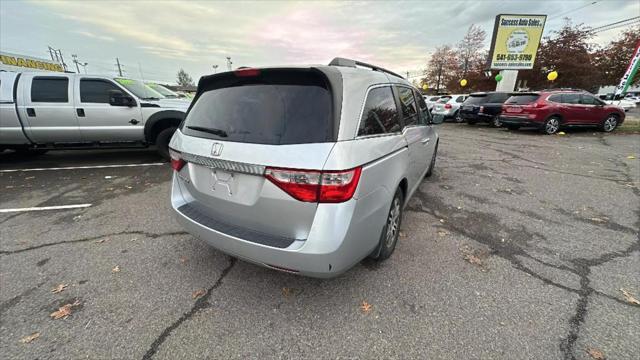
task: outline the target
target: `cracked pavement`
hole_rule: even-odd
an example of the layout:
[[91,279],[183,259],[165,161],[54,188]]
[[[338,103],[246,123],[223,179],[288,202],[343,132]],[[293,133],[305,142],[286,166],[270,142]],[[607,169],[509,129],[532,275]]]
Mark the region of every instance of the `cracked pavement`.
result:
[[[168,203],[170,168],[166,166],[0,173],[0,209],[89,203],[93,206],[83,209],[0,214],[0,352],[8,359],[126,358],[137,359],[213,358],[394,358],[589,359],[587,348],[600,349],[608,359],[635,359],[640,352],[640,306],[630,304],[619,289],[624,289],[640,299],[640,135],[606,134],[590,131],[571,131],[565,136],[544,136],[532,131],[517,131],[447,123],[438,128],[442,139],[434,177],[424,181],[406,208],[400,241],[392,258],[380,264],[365,260],[339,278],[329,280],[309,279],[262,268],[228,257],[184,232],[171,216]],[[1,169],[141,163],[157,162],[152,150],[122,150],[118,151],[52,152],[33,160],[0,154]],[[67,319],[52,320],[48,314],[77,299],[80,304]],[[41,336],[27,344],[20,339],[38,331]],[[69,286],[59,294],[50,292],[58,283]],[[374,307],[364,314],[359,306],[364,300]]]

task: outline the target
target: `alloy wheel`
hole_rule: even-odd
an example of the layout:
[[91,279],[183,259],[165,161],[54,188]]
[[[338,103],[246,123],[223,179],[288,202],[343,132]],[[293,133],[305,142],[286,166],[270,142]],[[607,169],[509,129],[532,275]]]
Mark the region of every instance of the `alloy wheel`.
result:
[[559,127],[559,123],[558,119],[554,118],[552,118],[548,120],[545,126],[545,129],[548,134],[553,134],[558,131]]
[[615,116],[609,116],[605,121],[603,125],[605,132],[610,132],[614,130],[617,124],[617,120]]
[[391,209],[388,216],[386,233],[385,244],[386,248],[391,248],[396,240],[399,229],[400,213],[401,212],[399,199],[396,197],[393,202]]

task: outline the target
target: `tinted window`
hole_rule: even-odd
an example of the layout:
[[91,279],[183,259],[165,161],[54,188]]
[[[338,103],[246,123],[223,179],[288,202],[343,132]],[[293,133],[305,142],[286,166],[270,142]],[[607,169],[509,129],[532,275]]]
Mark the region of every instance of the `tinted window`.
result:
[[432,102],[439,100],[437,99],[441,98],[438,96],[434,97],[432,97],[428,100]]
[[565,94],[562,94],[562,103],[571,104],[579,104],[580,102],[580,94],[576,93],[569,93]]
[[562,95],[558,94],[553,95],[549,96],[547,100],[550,101],[558,103],[561,103],[562,101]]
[[412,89],[405,87],[397,87],[399,95],[401,108],[405,126],[416,125],[420,122],[419,121],[416,104]]
[[590,95],[587,95],[583,94],[582,97],[582,104],[591,105],[602,105],[603,103],[603,102]]
[[523,94],[521,95],[516,95],[509,97],[505,103],[506,104],[516,104],[520,105],[529,104],[535,102],[539,97],[539,95],[535,94]]
[[418,106],[420,113],[420,123],[423,125],[430,123],[430,118],[431,116],[426,103],[423,98],[416,93],[416,98],[418,101]]
[[436,102],[441,103],[446,103],[452,98],[450,97],[442,97]]
[[112,83],[104,80],[82,79],[80,82],[80,94],[81,102],[86,103],[109,103],[110,92],[114,91],[118,91],[122,94],[122,90]]
[[488,95],[487,103],[503,103],[511,96],[507,93],[493,93]]
[[472,95],[467,98],[464,103],[465,104],[480,104],[486,102],[487,96],[488,95],[484,94],[482,95]]
[[201,83],[203,92],[199,94],[195,103],[189,112],[182,127],[183,132],[188,135],[237,142],[275,145],[325,142],[334,141],[333,124],[332,96],[324,77],[312,71],[292,71],[276,69],[269,71],[262,71],[259,76],[243,77],[236,77],[232,74],[215,78],[205,83]]
[[358,136],[391,133],[400,131],[400,126],[396,104],[392,92],[391,87],[380,87],[369,90],[359,127]]
[[464,102],[465,98],[464,96],[458,96],[455,101],[456,103],[460,103]]
[[31,92],[31,102],[43,102],[68,103],[68,78],[64,77],[36,77],[32,79]]

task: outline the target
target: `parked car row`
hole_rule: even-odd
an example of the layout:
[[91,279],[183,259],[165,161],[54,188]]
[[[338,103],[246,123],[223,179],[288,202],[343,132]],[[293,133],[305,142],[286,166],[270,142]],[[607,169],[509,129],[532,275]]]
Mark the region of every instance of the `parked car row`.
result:
[[519,92],[515,93],[501,92],[488,92],[472,93],[460,104],[459,99],[466,95],[453,95],[441,96],[434,104],[432,114],[445,120],[452,117],[461,122],[465,122],[470,125],[482,122],[488,123],[495,127],[503,126],[511,130],[515,130],[524,127],[532,127],[537,128],[547,134],[554,134],[562,128],[584,126],[597,127],[606,132],[614,131],[625,120],[625,112],[636,106],[631,100],[603,100],[586,91],[569,89],[558,89],[535,92]]

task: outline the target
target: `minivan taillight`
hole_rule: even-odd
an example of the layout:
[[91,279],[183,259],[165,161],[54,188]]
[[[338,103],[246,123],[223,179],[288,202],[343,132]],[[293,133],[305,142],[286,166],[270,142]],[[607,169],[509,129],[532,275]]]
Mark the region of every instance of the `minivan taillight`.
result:
[[265,177],[277,186],[295,199],[306,202],[335,203],[343,202],[351,199],[357,187],[361,172],[361,167],[343,171],[330,171],[304,170],[268,167],[265,172]]
[[169,149],[170,158],[171,166],[174,170],[179,172],[186,164],[186,160],[182,159],[181,153],[172,149]]

